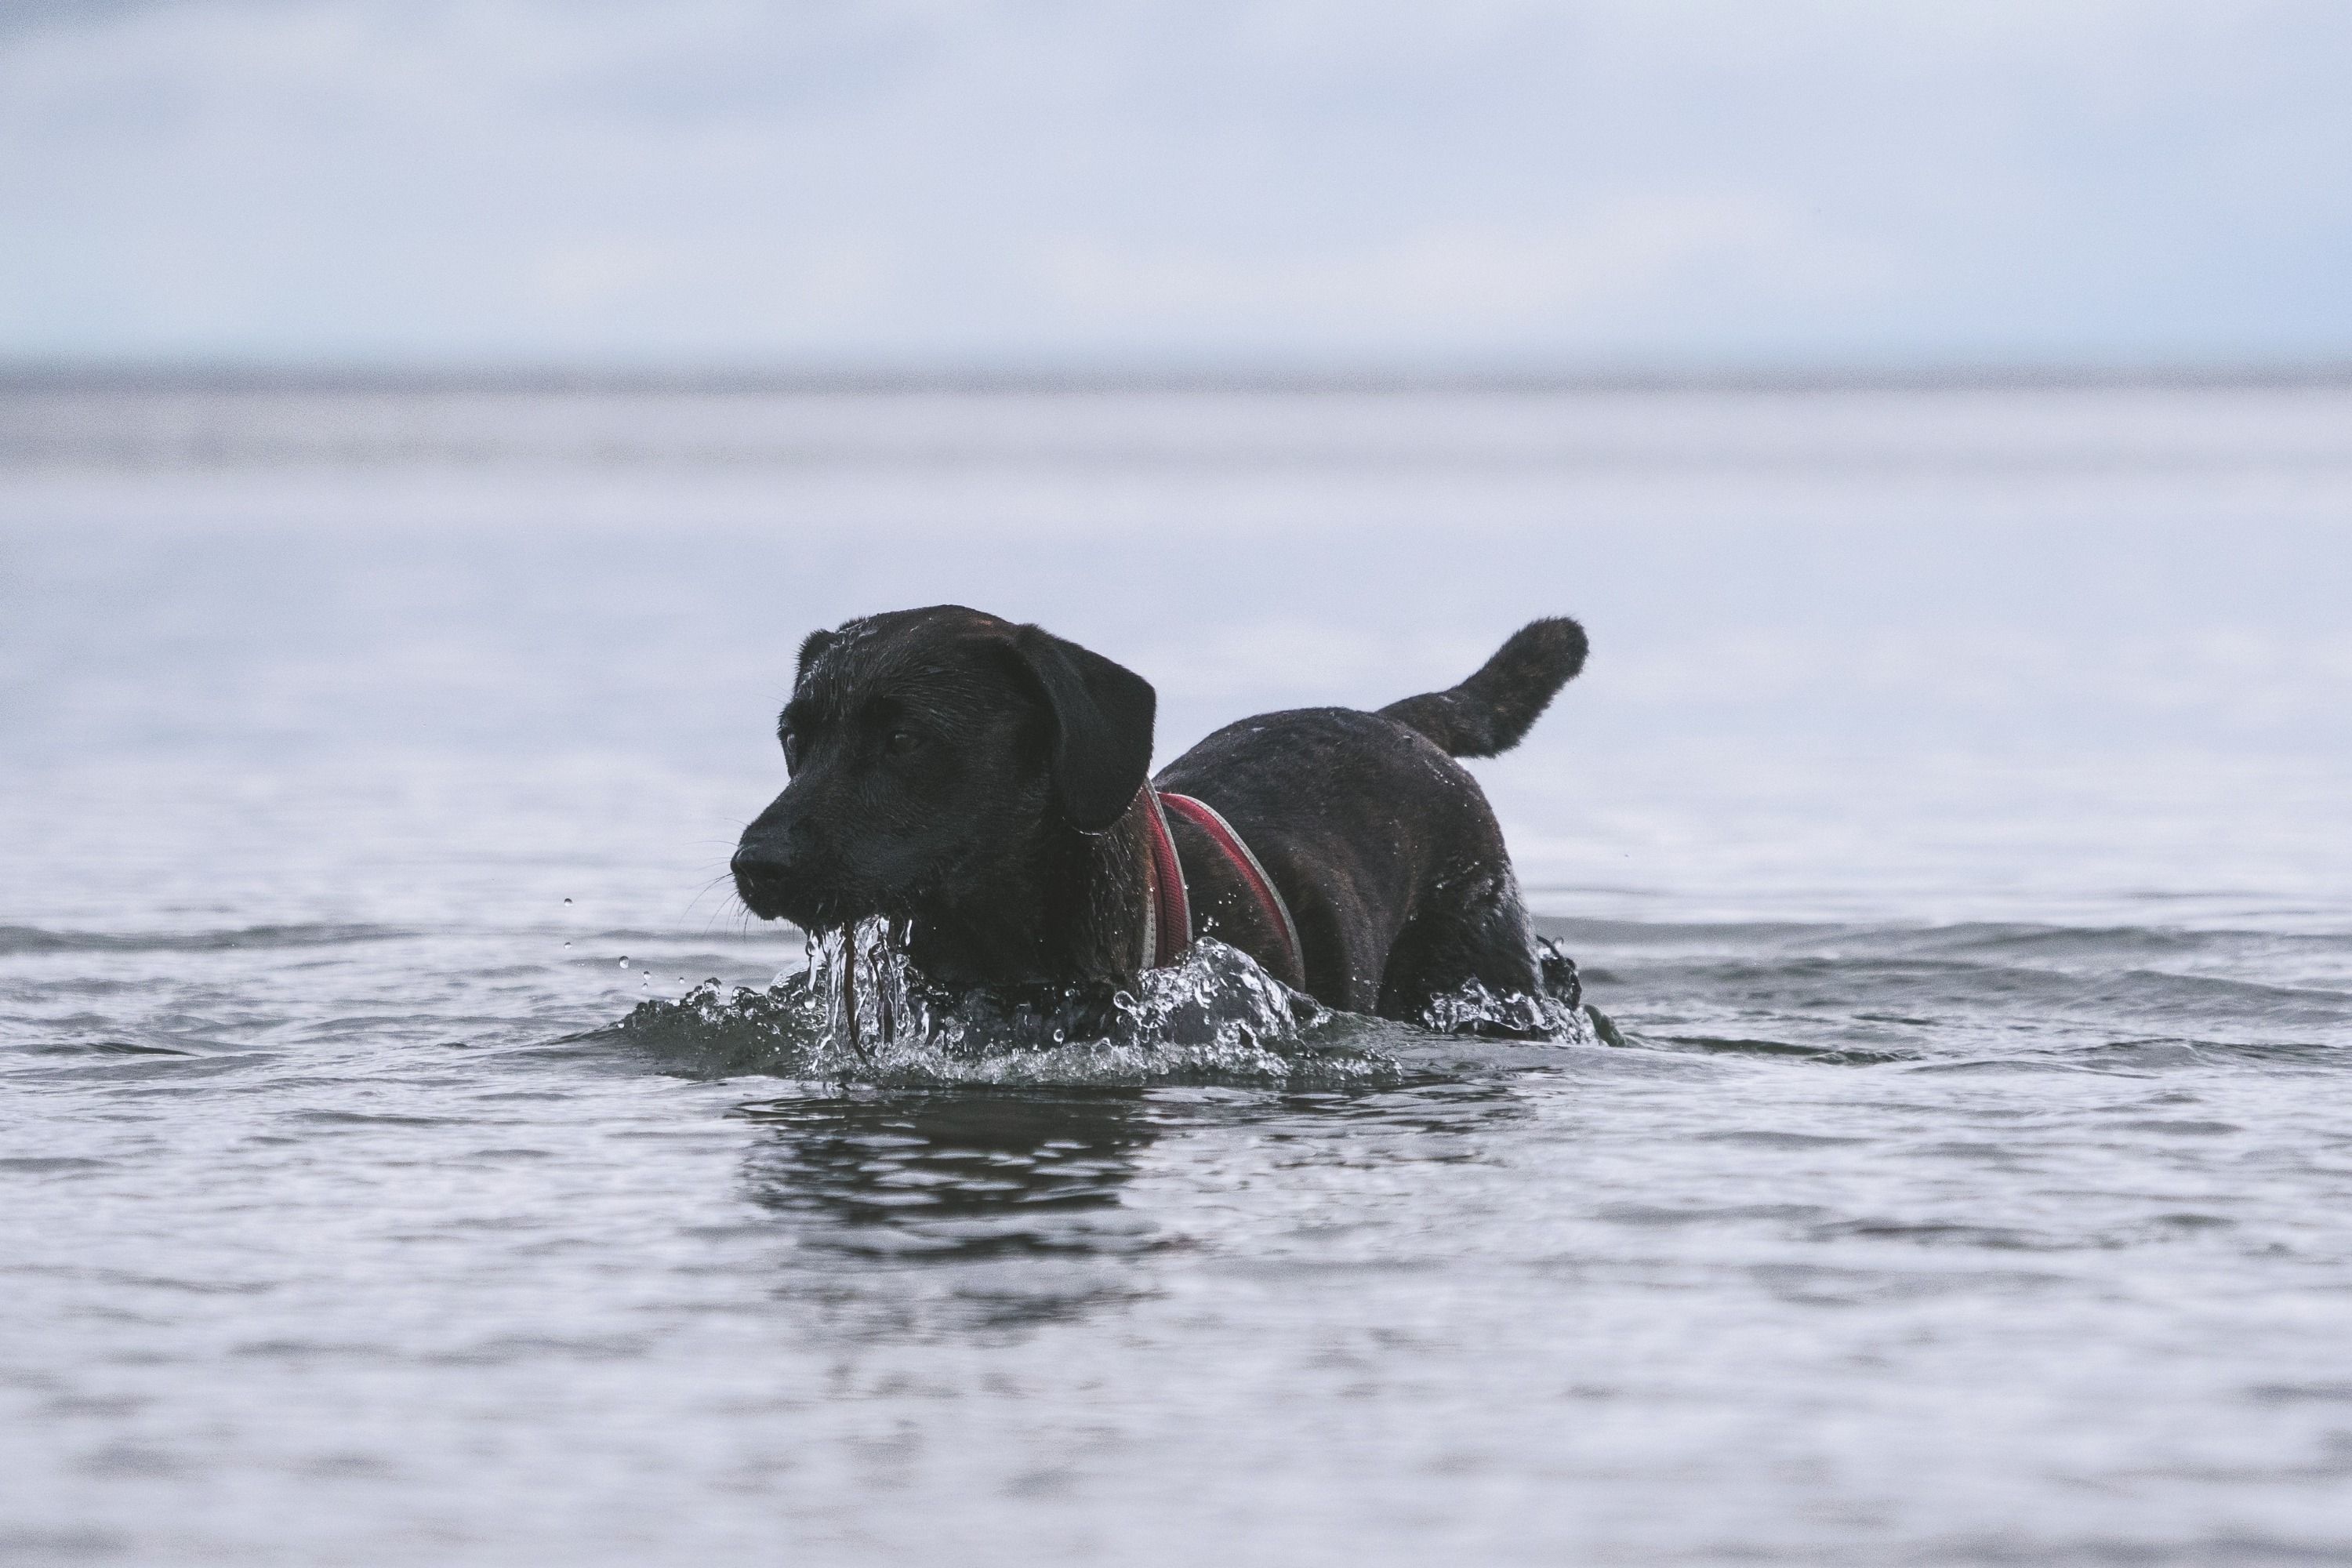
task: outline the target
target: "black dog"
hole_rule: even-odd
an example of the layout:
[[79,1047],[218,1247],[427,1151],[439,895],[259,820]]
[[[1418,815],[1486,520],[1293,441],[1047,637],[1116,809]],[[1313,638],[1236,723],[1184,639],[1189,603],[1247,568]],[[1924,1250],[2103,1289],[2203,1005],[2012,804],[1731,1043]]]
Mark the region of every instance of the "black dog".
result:
[[[1475,781],[1453,758],[1491,756],[1515,746],[1587,656],[1582,628],[1565,617],[1530,623],[1463,684],[1367,712],[1328,707],[1262,715],[1221,729],[1165,768],[1154,784],[1208,804],[1256,856],[1223,849],[1205,822],[1168,812],[1146,785],[1156,705],[1152,686],[1111,660],[1044,632],[957,605],[867,616],[807,638],[779,730],[792,782],[744,833],[731,866],[740,898],[755,914],[821,931],[877,915],[906,923],[908,957],[931,982],[949,986],[1127,985],[1154,959],[1146,939],[1154,905],[1153,841],[1173,836],[1194,935],[1214,935],[1332,1007],[1420,1021],[1434,1001],[1475,983],[1499,995],[1540,994],[1548,982],[1496,818]],[[1275,886],[1271,898],[1253,882],[1257,865]]]

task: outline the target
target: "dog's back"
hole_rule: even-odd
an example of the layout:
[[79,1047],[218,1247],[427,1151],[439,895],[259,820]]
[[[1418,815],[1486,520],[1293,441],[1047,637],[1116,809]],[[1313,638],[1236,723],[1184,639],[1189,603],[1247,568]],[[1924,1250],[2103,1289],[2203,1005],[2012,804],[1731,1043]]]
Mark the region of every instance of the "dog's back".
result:
[[1330,1005],[1405,1019],[1421,1018],[1433,1000],[1475,982],[1499,994],[1540,992],[1544,977],[1499,826],[1475,780],[1453,758],[1491,756],[1516,745],[1586,658],[1587,638],[1574,620],[1541,619],[1517,632],[1477,672],[1455,687],[1403,700],[1374,712],[1318,708],[1260,715],[1220,729],[1160,772],[1160,785],[1204,799],[1230,820],[1257,853],[1294,912],[1306,961],[1307,989]]

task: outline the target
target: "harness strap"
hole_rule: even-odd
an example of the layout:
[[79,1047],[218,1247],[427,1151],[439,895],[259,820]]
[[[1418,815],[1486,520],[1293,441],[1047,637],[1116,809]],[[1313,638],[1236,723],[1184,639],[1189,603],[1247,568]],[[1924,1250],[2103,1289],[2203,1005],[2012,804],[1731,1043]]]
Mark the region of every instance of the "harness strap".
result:
[[1191,931],[1189,906],[1181,871],[1162,809],[1172,810],[1200,828],[1232,865],[1270,923],[1280,933],[1291,962],[1291,972],[1305,980],[1304,956],[1295,923],[1282,895],[1245,842],[1218,811],[1195,797],[1156,791],[1148,784],[1147,829],[1150,851],[1146,868],[1152,880],[1152,896],[1148,902],[1146,947],[1154,954],[1153,967],[1171,963],[1190,943]]
[[1147,782],[1141,793],[1146,844],[1145,868],[1147,890],[1139,968],[1165,967],[1175,963],[1191,942],[1191,918],[1185,879],[1162,807],[1162,797]]

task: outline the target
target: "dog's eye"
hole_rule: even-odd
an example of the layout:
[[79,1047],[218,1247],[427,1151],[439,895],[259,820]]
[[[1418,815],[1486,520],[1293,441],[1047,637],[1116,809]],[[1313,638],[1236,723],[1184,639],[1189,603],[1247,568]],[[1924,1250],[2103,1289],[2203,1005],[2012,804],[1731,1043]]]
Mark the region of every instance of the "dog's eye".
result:
[[800,737],[789,729],[780,732],[780,741],[783,751],[788,771],[796,771],[801,751]]
[[885,742],[885,749],[889,754],[903,755],[915,751],[921,743],[921,737],[912,731],[898,730],[889,733]]

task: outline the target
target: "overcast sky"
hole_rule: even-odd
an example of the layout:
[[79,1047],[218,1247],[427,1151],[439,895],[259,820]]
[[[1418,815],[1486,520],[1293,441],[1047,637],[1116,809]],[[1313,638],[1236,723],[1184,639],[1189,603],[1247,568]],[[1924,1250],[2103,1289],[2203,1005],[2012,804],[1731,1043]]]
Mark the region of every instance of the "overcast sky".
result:
[[0,0],[0,358],[773,367],[1664,369],[2352,360],[2352,6],[2342,0],[1623,0],[1620,3],[1030,0]]

